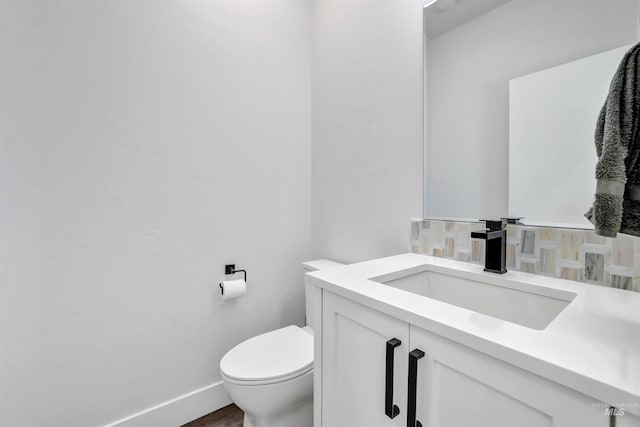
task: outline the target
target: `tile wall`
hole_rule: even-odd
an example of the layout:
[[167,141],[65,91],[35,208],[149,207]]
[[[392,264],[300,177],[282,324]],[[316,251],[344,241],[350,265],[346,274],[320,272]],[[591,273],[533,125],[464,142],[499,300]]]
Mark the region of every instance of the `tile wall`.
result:
[[[621,234],[615,239],[598,236],[591,230],[568,229],[509,225],[507,229],[507,269],[515,270],[640,292],[640,238]],[[411,223],[411,252],[453,259],[480,264],[484,264],[484,240],[470,238],[471,231],[484,229],[484,223],[413,219]]]

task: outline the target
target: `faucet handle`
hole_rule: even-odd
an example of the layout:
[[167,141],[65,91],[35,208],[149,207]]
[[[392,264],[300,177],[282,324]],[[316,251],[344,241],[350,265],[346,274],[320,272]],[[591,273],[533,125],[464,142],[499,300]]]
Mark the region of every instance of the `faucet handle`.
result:
[[488,231],[495,231],[502,230],[506,227],[507,223],[507,218],[503,218],[499,220],[480,220],[481,222],[485,222]]
[[508,224],[520,225],[524,225],[520,220],[524,219],[524,217],[504,217],[500,219],[506,220]]

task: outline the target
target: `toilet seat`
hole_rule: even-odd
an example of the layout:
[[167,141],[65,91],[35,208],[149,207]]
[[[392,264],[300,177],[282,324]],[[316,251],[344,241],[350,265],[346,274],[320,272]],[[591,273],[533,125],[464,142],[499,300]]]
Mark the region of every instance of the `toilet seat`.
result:
[[258,385],[275,383],[289,380],[305,374],[313,369],[313,336],[302,328],[295,326],[288,326],[249,339],[239,344],[224,355],[220,363],[220,371],[225,380],[233,383],[247,385]]

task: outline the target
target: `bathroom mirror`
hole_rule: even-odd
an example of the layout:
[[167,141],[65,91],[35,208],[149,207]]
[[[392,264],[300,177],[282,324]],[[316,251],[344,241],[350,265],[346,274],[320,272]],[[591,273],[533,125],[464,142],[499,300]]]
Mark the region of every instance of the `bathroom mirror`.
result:
[[[640,0],[438,0],[428,3],[424,10],[425,70],[425,181],[424,218],[484,219],[518,215],[524,217],[525,224],[588,228],[591,224],[580,216],[591,206],[595,183],[593,176],[596,157],[593,136],[597,116],[613,74],[610,64],[584,74],[584,67],[592,67],[589,57],[636,43],[639,32],[638,15]],[[518,96],[512,103],[517,106],[515,129],[518,136],[510,149],[510,83]],[[564,101],[565,122],[560,126],[555,121],[562,120],[563,110],[541,111],[543,104],[558,106],[559,99]],[[576,91],[594,89],[585,104],[575,105]],[[562,84],[567,78],[569,72],[579,72],[582,86]],[[547,136],[555,131],[570,133],[552,143]],[[565,114],[572,108],[585,110],[571,118]],[[531,148],[537,139],[546,138],[537,151]],[[581,198],[571,201],[579,192]],[[522,82],[536,83],[528,86]]]

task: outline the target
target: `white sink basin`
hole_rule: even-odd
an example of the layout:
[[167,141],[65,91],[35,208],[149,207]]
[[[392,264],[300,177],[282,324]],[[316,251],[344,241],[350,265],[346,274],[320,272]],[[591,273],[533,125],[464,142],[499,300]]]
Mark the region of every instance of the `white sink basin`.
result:
[[479,282],[437,272],[423,271],[402,277],[390,279],[382,276],[371,280],[410,292],[490,316],[518,324],[532,329],[543,330],[562,312],[575,297],[575,293],[528,284],[524,284],[503,279],[498,280],[501,284]]

